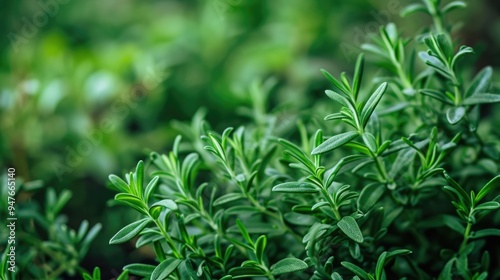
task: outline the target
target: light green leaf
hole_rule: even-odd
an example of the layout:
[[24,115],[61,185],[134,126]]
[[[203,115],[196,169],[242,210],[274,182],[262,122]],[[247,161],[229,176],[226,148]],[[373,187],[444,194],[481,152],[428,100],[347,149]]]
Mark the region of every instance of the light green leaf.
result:
[[356,242],[361,243],[363,242],[363,236],[359,227],[356,221],[353,217],[349,216],[344,216],[337,224],[337,225],[342,231],[345,234],[350,238]]
[[405,17],[412,14],[419,12],[423,12],[428,14],[428,12],[426,8],[423,4],[412,4],[403,8],[400,12],[401,17]]
[[118,244],[126,242],[130,240],[140,233],[149,223],[151,221],[150,218],[144,218],[142,219],[134,222],[124,227],[115,234],[111,239],[109,243],[110,244]]
[[314,185],[312,183],[304,182],[301,183],[297,182],[286,182],[288,183],[283,183],[273,187],[272,191],[276,192],[295,193],[315,193],[319,192],[318,188]]
[[445,14],[449,12],[458,8],[464,8],[468,5],[462,1],[453,1],[444,6],[441,10],[442,14]]
[[178,259],[170,258],[161,262],[154,270],[151,275],[151,279],[160,280],[166,279],[166,278],[173,273],[182,261]]
[[217,206],[230,202],[244,198],[246,197],[241,193],[228,193],[218,198],[214,201],[213,206]]
[[313,150],[312,153],[314,155],[328,152],[340,147],[341,146],[351,141],[356,138],[359,134],[355,131],[351,131],[336,135],[328,139],[320,145]]
[[464,116],[466,111],[464,107],[460,106],[458,107],[451,107],[447,110],[446,115],[447,119],[450,124],[455,124],[459,122]]
[[299,259],[295,258],[287,258],[279,261],[271,267],[271,273],[274,275],[278,275],[286,273],[294,272],[304,270],[308,268],[308,264],[303,261]]
[[462,104],[465,105],[472,105],[489,103],[493,103],[500,102],[500,94],[482,93],[477,93],[463,100]]

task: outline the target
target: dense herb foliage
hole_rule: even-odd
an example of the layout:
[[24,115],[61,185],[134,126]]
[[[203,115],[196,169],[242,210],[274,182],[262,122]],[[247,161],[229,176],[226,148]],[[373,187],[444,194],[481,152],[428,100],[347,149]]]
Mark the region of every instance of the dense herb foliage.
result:
[[[462,64],[463,58],[474,54],[471,47],[457,45],[444,18],[453,9],[466,7],[464,2],[441,3],[437,0],[425,0],[405,8],[401,15],[411,17],[418,13],[432,17],[433,25],[414,38],[405,38],[391,22],[362,47],[370,61],[382,69],[371,82],[363,79],[365,56],[361,54],[357,59],[352,76],[342,73],[338,79],[323,69],[332,86],[325,93],[340,109],[325,116],[323,125],[314,120],[315,116],[298,120],[296,128],[299,139],[280,137],[281,121],[264,107],[272,82],[254,84],[250,92],[254,106],[249,109],[255,121],[236,128],[228,128],[219,133],[210,129],[201,110],[190,124],[177,124],[186,140],[178,136],[169,154],[152,153],[147,162],[140,161],[135,170],[124,177],[110,175],[111,187],[117,192],[114,203],[133,208],[139,215],[137,220],[125,226],[111,238],[110,244],[133,242],[137,248],[149,245],[155,251],[155,264],[133,263],[125,266],[119,280],[134,275],[150,279],[234,279],[260,277],[271,279],[389,279],[494,279],[500,277],[496,236],[500,235],[496,213],[500,205],[498,196],[498,136],[481,113],[484,104],[498,102],[500,98],[492,85],[492,69],[488,66],[472,76]],[[85,274],[85,279],[100,279],[97,267],[93,275]]]

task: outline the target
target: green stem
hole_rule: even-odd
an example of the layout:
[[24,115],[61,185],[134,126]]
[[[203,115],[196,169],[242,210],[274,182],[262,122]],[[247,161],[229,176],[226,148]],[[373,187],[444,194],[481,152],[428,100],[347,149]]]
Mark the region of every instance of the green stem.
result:
[[465,228],[464,238],[460,247],[460,248],[459,252],[463,252],[461,251],[466,247],[470,234],[472,226],[472,223],[469,221],[468,221],[466,229]]

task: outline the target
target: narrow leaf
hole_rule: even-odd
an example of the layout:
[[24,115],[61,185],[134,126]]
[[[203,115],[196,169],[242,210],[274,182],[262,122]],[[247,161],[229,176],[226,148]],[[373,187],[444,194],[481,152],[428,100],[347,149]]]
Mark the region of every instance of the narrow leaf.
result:
[[341,146],[351,141],[357,137],[359,132],[353,131],[336,135],[328,139],[320,145],[313,150],[312,153],[314,155],[328,152],[340,147]]
[[[466,111],[464,107],[460,106],[458,107],[450,107],[447,111],[446,115],[447,119],[450,124],[455,124],[459,122],[464,116]],[[464,100],[463,104],[466,105]]]
[[387,83],[382,83],[373,93],[368,100],[361,111],[361,122],[363,126],[363,128],[367,124],[370,117],[380,101],[380,100],[384,94],[386,89],[387,89]]
[[500,94],[484,93],[478,93],[476,94],[471,96],[463,100],[462,104],[465,105],[472,105],[489,103],[493,103],[500,102]]
[[134,222],[124,227],[115,234],[111,239],[109,243],[110,244],[118,244],[126,242],[130,240],[140,233],[149,223],[151,220],[148,218],[144,218],[142,219]]
[[301,183],[297,182],[290,182],[286,183],[283,183],[273,187],[272,191],[276,192],[295,193],[315,193],[319,192],[319,191],[316,186],[310,183],[304,182]]

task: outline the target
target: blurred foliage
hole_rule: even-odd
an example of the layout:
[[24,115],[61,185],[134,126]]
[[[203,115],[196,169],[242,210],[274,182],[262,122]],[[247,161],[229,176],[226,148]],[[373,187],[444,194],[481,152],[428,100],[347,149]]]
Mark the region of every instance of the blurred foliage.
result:
[[[397,14],[388,12],[392,3],[400,8],[412,1],[355,0],[351,1],[304,1],[296,0],[258,1],[236,0],[181,1],[169,0],[140,2],[134,1],[92,1],[48,0],[10,1],[2,2],[0,29],[4,35],[0,37],[0,152],[2,169],[14,165],[18,176],[27,181],[39,179],[58,190],[69,189],[75,194],[64,212],[68,214],[70,228],[77,228],[83,219],[103,223],[102,237],[89,253],[87,269],[99,263],[105,278],[120,270],[122,265],[135,259],[142,259],[144,255],[125,256],[120,248],[105,246],[120,224],[130,221],[129,213],[114,209],[104,211],[107,202],[112,196],[103,184],[108,173],[121,173],[151,151],[165,151],[171,145],[179,127],[172,124],[172,120],[189,120],[199,107],[208,108],[206,118],[216,130],[248,120],[248,113],[242,108],[252,102],[248,89],[255,79],[274,77],[277,84],[270,93],[270,101],[263,106],[280,116],[280,121],[292,120],[314,110],[319,120],[323,115],[320,111],[330,105],[322,93],[327,84],[318,69],[324,68],[336,75],[342,69],[350,69],[361,43],[366,42],[366,33],[389,21],[401,22]],[[459,39],[479,52],[488,48],[474,63],[478,69],[487,64],[494,66],[500,65],[500,57],[494,54],[500,44],[500,19],[497,1],[469,1],[468,12],[459,12],[454,16],[467,24],[461,30]],[[416,20],[399,25],[403,33],[419,30],[422,25]],[[500,125],[499,110],[491,107],[484,114],[491,114],[491,127]],[[43,199],[36,195],[26,197],[26,202]],[[372,73],[378,69],[367,69]]]

